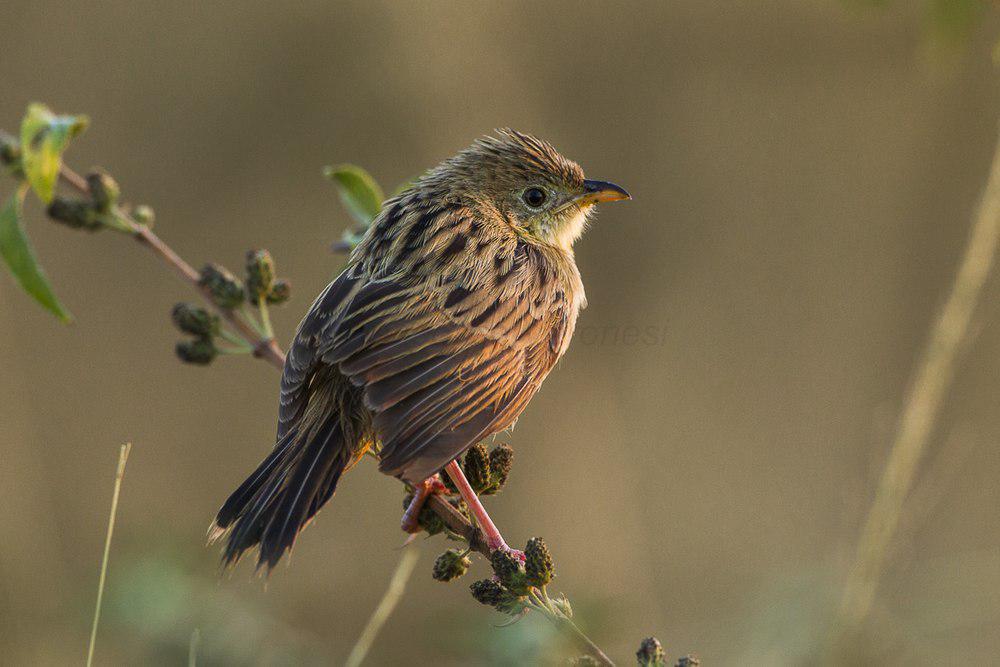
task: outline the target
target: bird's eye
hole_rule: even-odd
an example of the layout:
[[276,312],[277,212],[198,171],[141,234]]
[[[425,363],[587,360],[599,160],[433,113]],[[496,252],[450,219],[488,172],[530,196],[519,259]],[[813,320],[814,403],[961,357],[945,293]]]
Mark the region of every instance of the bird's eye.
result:
[[532,187],[525,190],[522,196],[523,201],[531,208],[539,208],[544,204],[547,199],[547,194],[542,188]]

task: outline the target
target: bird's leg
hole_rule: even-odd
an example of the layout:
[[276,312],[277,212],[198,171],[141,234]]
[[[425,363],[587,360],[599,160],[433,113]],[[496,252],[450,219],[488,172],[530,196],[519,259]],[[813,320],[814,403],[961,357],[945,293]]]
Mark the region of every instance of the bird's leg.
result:
[[445,470],[457,488],[459,493],[470,509],[477,523],[484,534],[490,552],[500,549],[513,553],[523,561],[524,553],[509,547],[471,486],[458,463],[454,460],[446,466]]
[[409,505],[405,511],[401,520],[401,527],[403,531],[411,534],[419,532],[420,528],[418,521],[420,513],[428,498],[432,493],[436,493],[442,491],[446,488],[440,480],[438,473],[427,479],[415,486],[413,497]]

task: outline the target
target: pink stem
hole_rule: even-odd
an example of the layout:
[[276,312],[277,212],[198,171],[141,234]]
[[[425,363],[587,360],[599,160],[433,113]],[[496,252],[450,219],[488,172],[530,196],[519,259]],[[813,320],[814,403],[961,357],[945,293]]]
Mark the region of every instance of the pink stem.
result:
[[460,466],[454,460],[446,466],[445,470],[457,488],[461,496],[469,507],[485,537],[490,552],[500,549],[509,550],[508,546],[468,481]]

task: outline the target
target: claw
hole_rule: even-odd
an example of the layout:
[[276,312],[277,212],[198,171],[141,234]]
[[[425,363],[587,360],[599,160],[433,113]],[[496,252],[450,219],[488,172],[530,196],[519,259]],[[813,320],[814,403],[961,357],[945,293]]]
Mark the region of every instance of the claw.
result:
[[438,475],[436,474],[416,486],[413,497],[401,520],[401,529],[405,532],[409,533],[413,535],[417,533],[421,530],[419,524],[419,515],[429,496],[434,493],[439,493],[446,489],[444,485],[440,480]]

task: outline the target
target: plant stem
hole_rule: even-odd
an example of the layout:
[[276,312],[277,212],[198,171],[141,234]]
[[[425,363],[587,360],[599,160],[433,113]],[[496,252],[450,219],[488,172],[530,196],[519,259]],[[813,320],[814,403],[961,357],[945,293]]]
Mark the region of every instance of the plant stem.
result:
[[121,486],[127,461],[131,448],[131,443],[127,443],[121,446],[117,468],[105,542],[99,579],[98,589],[88,649],[87,662],[88,667],[92,665],[106,579],[107,569]]
[[250,344],[243,338],[224,329],[220,329],[218,333],[219,337],[228,342],[239,347],[245,346],[249,348]]
[[913,484],[916,472],[929,440],[935,421],[955,373],[956,360],[984,284],[994,264],[1000,232],[1000,144],[998,144],[985,190],[973,223],[963,258],[946,302],[934,324],[917,368],[898,423],[896,435],[859,540],[855,561],[846,584],[834,639],[835,643],[857,632],[869,614],[877,587],[887,561],[888,548],[898,526],[904,501]]
[[262,295],[259,299],[258,308],[261,318],[261,322],[263,326],[263,332],[266,337],[270,339],[275,338],[274,333],[265,296]]
[[345,667],[357,667],[362,664],[380,630],[394,610],[404,592],[407,583],[414,569],[419,556],[419,550],[414,547],[405,547],[385,593],[371,616],[345,662]]
[[200,646],[200,630],[196,627],[192,633],[189,642],[188,663],[188,667],[196,667],[198,651]]
[[559,629],[569,636],[577,640],[577,642],[585,648],[590,655],[596,659],[599,663],[610,667],[614,667],[615,663],[570,619],[562,615],[545,614]]
[[[268,361],[279,368],[283,367],[284,355],[274,338],[262,338],[251,324],[244,320],[239,313],[231,309],[222,308],[215,304],[209,291],[199,284],[200,274],[152,231],[148,226],[137,223],[131,216],[119,208],[115,212],[118,217],[127,226],[132,237],[155,254],[169,266],[184,280],[192,285],[217,312],[241,335],[248,341],[253,341],[253,355]],[[85,179],[63,164],[59,177],[66,183],[83,194],[90,196],[90,188]]]

